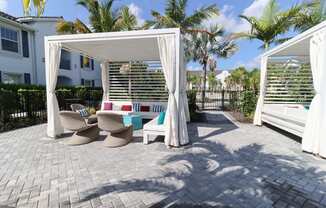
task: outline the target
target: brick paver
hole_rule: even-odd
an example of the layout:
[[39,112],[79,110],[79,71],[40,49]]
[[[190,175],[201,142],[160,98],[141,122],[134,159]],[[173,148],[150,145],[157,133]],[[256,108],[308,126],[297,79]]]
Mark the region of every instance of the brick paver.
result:
[[326,161],[301,152],[299,143],[277,132],[266,127],[256,127],[250,124],[231,123],[222,113],[206,113],[207,122],[189,124],[188,129],[192,144],[178,149],[168,149],[159,141],[146,145],[141,144],[141,131],[135,132],[135,141],[124,148],[109,149],[102,146],[103,134],[100,140],[86,145],[70,147],[61,144],[62,139],[58,140],[48,140],[45,136],[46,125],[41,125],[0,134],[0,207],[59,207],[101,208],[119,207],[251,207],[326,207]]

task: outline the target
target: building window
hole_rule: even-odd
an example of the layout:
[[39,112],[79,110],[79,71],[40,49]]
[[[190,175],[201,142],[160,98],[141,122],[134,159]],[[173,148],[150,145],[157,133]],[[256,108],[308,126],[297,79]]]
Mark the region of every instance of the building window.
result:
[[17,31],[3,27],[1,27],[1,40],[2,50],[18,53],[19,51],[18,33],[18,31]]
[[25,84],[29,84],[30,86],[31,82],[31,77],[29,73],[24,73],[24,82]]
[[6,84],[22,84],[23,82],[22,74],[7,73],[3,72],[5,73],[2,73],[2,82]]
[[92,85],[93,81],[91,80],[84,80],[84,84],[83,85],[87,87],[92,87]]
[[70,52],[65,50],[61,50],[60,65],[60,69],[71,70],[71,56]]
[[80,67],[83,68],[94,70],[94,60],[84,56],[80,56]]
[[23,57],[24,57],[28,58],[29,56],[29,43],[28,32],[26,31],[22,31],[22,47]]

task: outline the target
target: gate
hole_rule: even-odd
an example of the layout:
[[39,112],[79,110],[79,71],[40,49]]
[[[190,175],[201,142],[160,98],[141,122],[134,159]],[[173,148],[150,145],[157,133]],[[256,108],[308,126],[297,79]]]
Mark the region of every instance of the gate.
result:
[[241,93],[241,91],[220,89],[216,90],[206,90],[205,93],[205,97],[203,100],[203,91],[201,90],[197,91],[196,94],[196,103],[200,111],[201,110],[220,110],[231,109],[235,108],[239,105]]

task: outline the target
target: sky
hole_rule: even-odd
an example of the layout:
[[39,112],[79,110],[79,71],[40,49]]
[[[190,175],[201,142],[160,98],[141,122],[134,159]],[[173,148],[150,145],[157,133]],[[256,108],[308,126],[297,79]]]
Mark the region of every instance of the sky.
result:
[[[215,4],[217,5],[220,11],[220,15],[212,18],[204,24],[219,24],[223,25],[226,32],[230,33],[248,31],[251,27],[237,16],[241,14],[259,17],[262,13],[263,9],[269,0],[188,0],[188,1],[187,13],[190,14],[194,10],[206,5]],[[251,69],[259,66],[260,58],[258,56],[264,52],[259,48],[262,43],[256,40],[238,40],[237,43],[239,50],[231,57],[227,59],[218,59],[217,64],[218,70],[231,70],[240,66],[243,66],[249,69]],[[76,5],[76,0],[47,0],[45,12],[44,16],[62,16],[67,20],[74,20],[78,18],[88,23],[88,13],[83,7]],[[148,19],[151,19],[150,11],[153,9],[157,11],[163,12],[167,0],[117,0],[116,7],[119,7],[123,5],[128,5],[139,21],[141,23]],[[8,13],[14,16],[22,16],[23,12],[21,0],[0,0],[0,10]],[[286,9],[295,4],[299,3],[304,0],[277,0],[282,9]],[[200,65],[196,63],[188,63],[188,69],[195,70],[200,70]],[[293,33],[288,35],[293,35]]]

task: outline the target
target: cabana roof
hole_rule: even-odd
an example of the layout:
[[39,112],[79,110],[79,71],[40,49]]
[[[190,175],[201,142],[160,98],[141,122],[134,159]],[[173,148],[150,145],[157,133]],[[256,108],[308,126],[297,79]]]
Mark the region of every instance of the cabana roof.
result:
[[268,51],[261,56],[264,57],[271,57],[290,56],[309,56],[310,54],[310,41],[316,32],[321,31],[321,30],[326,28],[326,21],[323,22],[298,35],[293,38],[274,48]]
[[60,42],[65,49],[83,54],[84,55],[94,58],[100,61],[132,61],[139,60],[146,61],[159,60],[160,56],[157,41],[157,37],[164,35],[171,35],[180,36],[180,30],[175,28],[170,29],[144,30],[134,31],[116,32],[81,34],[50,36],[46,37],[45,41],[52,42]]

